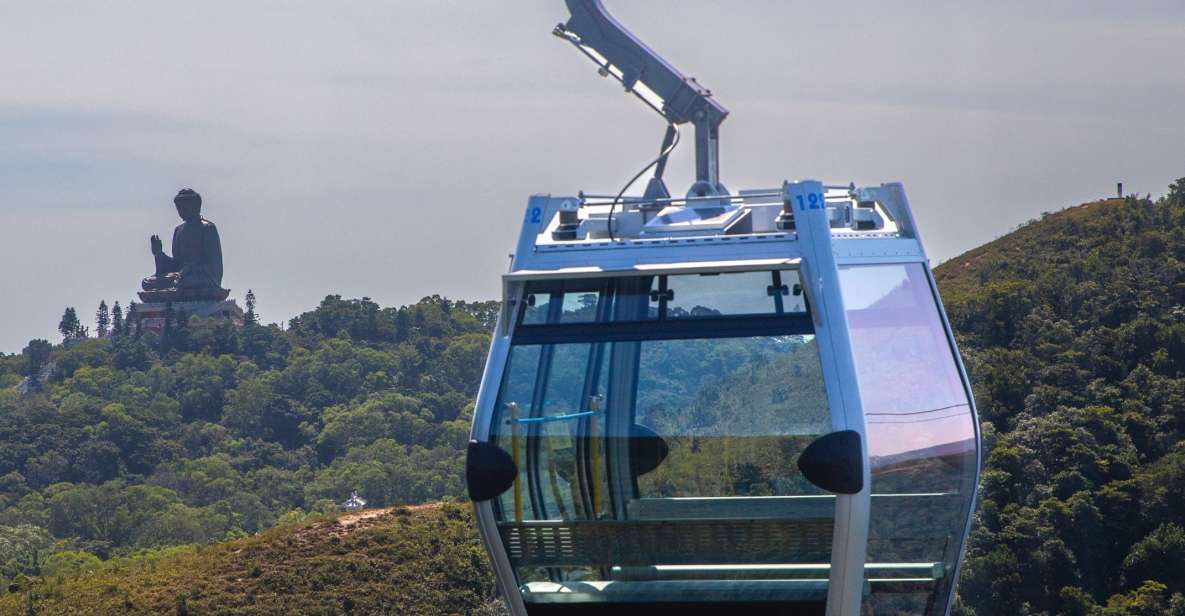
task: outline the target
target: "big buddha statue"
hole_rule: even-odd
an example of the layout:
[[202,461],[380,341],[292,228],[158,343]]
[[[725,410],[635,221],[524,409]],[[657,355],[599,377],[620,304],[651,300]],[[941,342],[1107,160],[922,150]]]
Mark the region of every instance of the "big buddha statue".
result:
[[202,198],[196,191],[186,188],[178,192],[173,201],[177,212],[183,222],[174,229],[171,245],[172,255],[166,254],[160,237],[154,234],[150,239],[151,251],[155,260],[155,273],[143,280],[140,298],[147,302],[225,300],[230,291],[221,287],[223,271],[222,255],[219,235],[215,225],[201,216]]

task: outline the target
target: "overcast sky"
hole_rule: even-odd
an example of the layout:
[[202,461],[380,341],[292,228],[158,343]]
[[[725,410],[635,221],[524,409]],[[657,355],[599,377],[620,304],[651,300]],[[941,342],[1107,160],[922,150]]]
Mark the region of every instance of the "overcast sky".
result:
[[[17,352],[34,336],[57,340],[55,328],[64,306],[92,316],[100,299],[126,304],[153,268],[148,236],[168,236],[178,222],[170,198],[185,185],[204,195],[204,214],[220,228],[232,297],[254,288],[264,321],[281,321],[315,306],[326,294],[372,297],[384,305],[408,303],[433,293],[467,299],[495,298],[529,193],[613,192],[655,153],[664,129],[661,121],[549,32],[568,16],[561,0],[507,2],[102,2],[10,2],[0,7],[0,351]],[[904,181],[934,264],[1006,232],[1035,215],[1111,194],[1120,179],[1130,191],[1158,195],[1185,172],[1185,2],[738,2],[609,0],[608,6],[620,20],[680,69],[707,85],[731,114],[722,127],[721,177],[731,189],[779,186],[783,179],[817,178],[834,183]],[[692,178],[690,146],[675,154],[667,175],[673,192],[683,193]]]

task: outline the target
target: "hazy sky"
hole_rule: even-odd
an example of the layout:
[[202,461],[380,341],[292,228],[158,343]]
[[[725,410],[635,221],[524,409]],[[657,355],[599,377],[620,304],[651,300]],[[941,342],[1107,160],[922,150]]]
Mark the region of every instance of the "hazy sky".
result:
[[[227,285],[239,300],[252,287],[265,321],[280,321],[313,307],[327,294],[370,296],[384,305],[407,303],[434,292],[466,299],[495,298],[529,193],[613,192],[655,153],[664,124],[549,31],[568,16],[561,0],[509,2],[102,2],[9,2],[0,7],[0,351],[17,352],[31,337],[57,338],[55,327],[65,305],[89,317],[101,298],[126,304],[152,269],[148,235],[168,236],[178,222],[170,199],[181,186],[192,186],[204,195],[204,213],[222,232]],[[1158,195],[1185,170],[1185,2],[737,2],[608,0],[614,15],[683,71],[698,78],[731,113],[722,127],[722,179],[731,189],[773,187],[785,179],[816,178],[835,183],[904,182],[935,264],[983,242],[1040,213],[1111,194],[1118,179],[1131,191]],[[667,172],[672,190],[681,194],[691,182],[690,147],[682,147]]]

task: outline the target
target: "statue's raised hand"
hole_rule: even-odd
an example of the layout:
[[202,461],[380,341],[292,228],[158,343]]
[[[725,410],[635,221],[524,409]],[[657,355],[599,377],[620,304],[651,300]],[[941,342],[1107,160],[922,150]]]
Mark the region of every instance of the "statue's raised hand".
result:
[[153,255],[160,255],[163,251],[163,245],[161,240],[158,235],[152,235],[150,239],[151,251]]

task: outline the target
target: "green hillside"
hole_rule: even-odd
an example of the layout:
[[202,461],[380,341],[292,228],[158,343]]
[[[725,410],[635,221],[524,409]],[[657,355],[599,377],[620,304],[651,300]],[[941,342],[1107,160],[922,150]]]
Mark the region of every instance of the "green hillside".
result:
[[[0,359],[0,613],[358,613],[479,613],[492,609],[490,578],[463,505],[378,516],[346,528],[322,515],[355,489],[374,506],[421,503],[461,495],[462,447],[496,305],[427,298],[414,306],[381,309],[371,301],[331,298],[287,327],[251,325],[241,331],[194,320],[163,338],[126,332],[114,340],[81,339],[48,349],[56,370],[48,382],[24,396],[15,387],[23,375],[39,369],[46,345],[32,344],[25,355]],[[988,450],[980,503],[956,606],[959,614],[1185,615],[1185,181],[1178,181],[1163,200],[1106,200],[1051,214],[937,267],[936,274],[973,380]],[[676,361],[694,374],[697,361],[720,361],[718,356]]]
[[973,380],[988,450],[978,514],[960,586],[963,613],[990,614],[1185,614],[1185,382],[1185,181],[1178,181],[1160,201],[1134,199],[1101,201],[1045,216],[1008,235],[942,264],[935,272]]
[[[463,494],[462,472],[472,404],[496,309],[494,302],[472,304],[431,297],[409,307],[383,308],[368,300],[346,300],[330,295],[316,309],[290,320],[287,329],[250,323],[241,330],[226,323],[179,318],[162,336],[123,324],[114,338],[88,338],[67,327],[64,344],[32,341],[22,355],[0,356],[0,595],[25,593],[38,579],[147,551],[230,540],[333,511],[356,490],[373,507],[434,501]],[[22,376],[45,375],[23,389]]]
[[49,576],[27,592],[0,597],[0,613],[6,614],[237,615],[286,614],[319,615],[341,614],[496,615],[498,606],[492,596],[493,582],[481,547],[474,534],[468,505],[446,504],[348,514],[288,527],[275,528],[252,537],[201,548],[182,548],[118,558],[69,576]]

